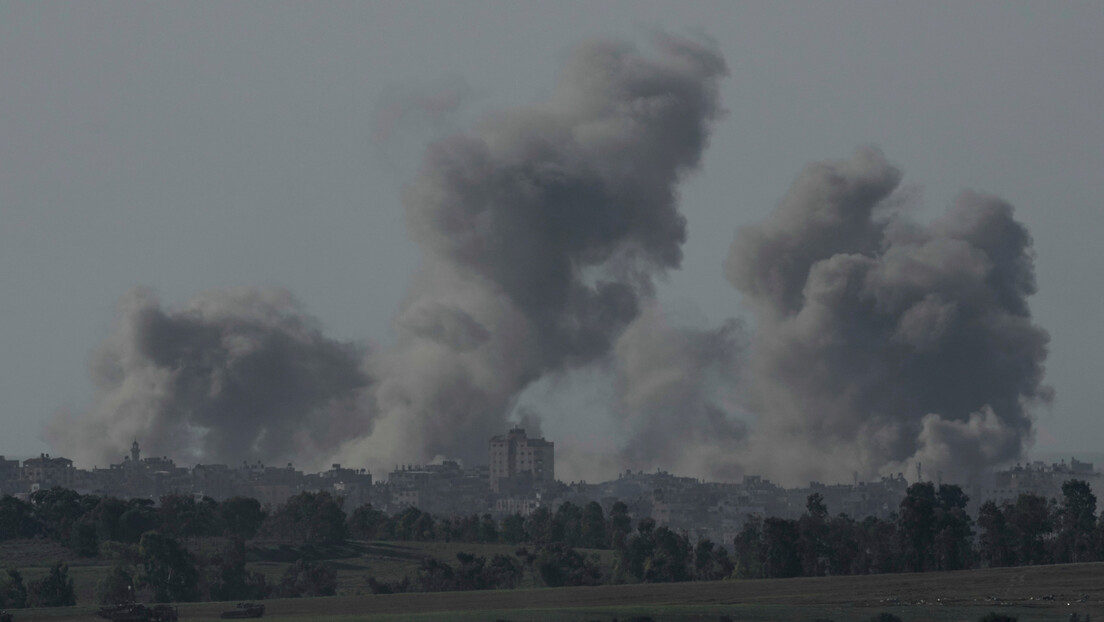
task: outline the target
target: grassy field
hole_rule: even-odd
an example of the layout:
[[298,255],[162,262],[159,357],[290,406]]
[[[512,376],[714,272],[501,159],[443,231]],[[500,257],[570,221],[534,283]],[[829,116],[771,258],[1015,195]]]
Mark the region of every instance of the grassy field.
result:
[[[327,555],[338,568],[341,592],[337,597],[310,599],[278,599],[266,601],[267,617],[288,621],[326,620],[332,622],[356,621],[475,622],[506,620],[517,622],[608,622],[646,615],[659,622],[715,621],[726,619],[752,621],[833,620],[837,622],[861,622],[883,611],[892,613],[907,621],[974,621],[991,610],[1018,617],[1020,621],[1065,622],[1072,612],[1104,622],[1104,564],[1084,564],[920,574],[610,586],[589,588],[523,589],[505,591],[369,595],[364,580],[369,573],[388,580],[412,571],[424,554],[453,562],[458,550],[489,556],[497,552],[511,555],[516,547],[435,543],[353,543],[343,551],[316,551],[316,555]],[[47,620],[57,622],[94,619],[92,602],[83,598],[80,607],[18,611],[16,621]],[[281,558],[289,553],[278,548],[251,552],[251,566],[277,578],[289,561]],[[181,620],[213,620],[232,603],[181,604]],[[73,560],[71,571],[82,595],[107,566]],[[22,563],[26,577],[43,571],[53,561],[39,558],[37,563]],[[15,562],[0,549],[0,567]]]

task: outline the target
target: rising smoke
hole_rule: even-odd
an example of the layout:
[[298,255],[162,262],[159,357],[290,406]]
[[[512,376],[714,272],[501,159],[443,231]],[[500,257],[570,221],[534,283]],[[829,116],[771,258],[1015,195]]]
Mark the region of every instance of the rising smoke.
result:
[[739,385],[747,349],[747,337],[743,325],[733,320],[713,329],[675,325],[657,305],[651,305],[621,336],[615,349],[617,402],[614,412],[627,439],[618,456],[620,468],[647,470],[659,467],[681,474],[725,481],[737,480],[743,473],[741,448],[747,433],[745,422],[733,415],[742,409]]
[[1032,438],[1029,404],[1051,397],[1042,381],[1048,334],[1032,323],[1026,300],[1035,290],[1030,237],[1006,202],[965,192],[945,216],[926,226],[910,220],[900,174],[876,149],[862,149],[851,159],[808,166],[766,221],[737,230],[724,270],[754,315],[750,330],[734,320],[716,328],[674,326],[653,300],[653,280],[680,265],[687,230],[677,202],[677,184],[700,163],[712,123],[722,114],[717,83],[727,74],[724,61],[712,46],[659,34],[651,56],[625,44],[598,41],[578,49],[546,102],[490,114],[471,130],[433,142],[402,198],[410,234],[424,255],[395,324],[397,343],[373,353],[327,339],[285,292],[241,290],[203,293],[180,310],[165,309],[146,291],[131,292],[121,302],[115,328],[90,365],[96,392],[89,412],[56,420],[47,434],[57,450],[84,462],[115,461],[135,437],[151,451],[187,461],[292,460],[306,465],[338,461],[384,471],[394,464],[448,457],[484,463],[487,437],[503,432],[512,411],[530,428],[540,424],[534,412],[516,408],[519,395],[537,379],[598,363],[611,363],[617,397],[612,411],[626,438],[617,455],[618,468],[665,468],[720,480],[757,472],[788,483],[886,473],[918,460],[953,477],[1019,457]]
[[897,197],[901,175],[876,149],[862,149],[850,159],[809,165],[765,222],[738,230],[725,265],[727,276],[753,311],[755,324],[747,395],[758,418],[746,446],[746,463],[757,472],[783,473],[796,482],[813,477],[845,479],[853,470],[867,476],[923,462],[930,472],[941,471],[948,477],[966,478],[977,469],[1018,458],[1033,438],[1029,404],[1050,399],[1051,390],[1042,383],[1048,333],[1032,323],[1026,299],[1036,291],[1031,240],[1026,228],[1014,219],[1012,207],[996,197],[964,192],[945,215],[927,226],[911,222]]
[[727,73],[722,57],[708,45],[661,35],[655,38],[655,56],[644,56],[631,46],[599,40],[576,51],[547,102],[492,114],[472,130],[431,144],[419,173],[403,194],[410,236],[424,251],[424,262],[397,322],[398,346],[373,360],[378,418],[370,435],[348,443],[341,459],[355,463],[424,460],[443,455],[484,462],[487,437],[502,431],[521,391],[540,377],[607,356],[619,334],[638,316],[656,274],[679,266],[686,229],[675,198],[678,181],[700,163],[711,123],[720,113],[717,81]]
[[[106,438],[92,454],[98,459],[117,454],[137,436],[153,451],[184,459],[315,458],[346,439],[335,459],[383,470],[398,462],[427,461],[443,455],[479,463],[485,459],[487,437],[502,431],[521,391],[540,377],[604,357],[650,295],[653,276],[679,266],[687,228],[676,201],[676,184],[699,164],[712,122],[721,114],[717,82],[727,73],[724,61],[710,45],[657,34],[652,56],[619,42],[597,41],[578,49],[546,102],[491,114],[472,130],[431,143],[419,172],[402,196],[409,230],[425,256],[396,322],[397,345],[358,361],[349,348],[322,338],[303,316],[272,300],[244,302],[226,293],[218,303],[203,298],[180,313],[166,312],[142,294],[123,302],[118,325],[91,369],[98,388],[91,411],[53,426],[51,436],[57,449],[85,458],[85,438],[94,435]],[[453,100],[442,101],[434,110],[454,108]]]
[[89,368],[95,391],[93,406],[79,418],[61,414],[46,431],[54,448],[82,464],[118,463],[133,440],[139,440],[148,454],[170,456],[190,462],[234,463],[244,459],[277,462],[294,459],[315,461],[336,449],[341,440],[367,432],[367,421],[359,412],[358,400],[370,381],[361,368],[363,350],[322,337],[312,317],[304,314],[290,294],[277,290],[238,289],[205,292],[192,299],[182,310],[166,310],[148,289],[130,291],[119,303],[114,328],[105,342],[94,352]]

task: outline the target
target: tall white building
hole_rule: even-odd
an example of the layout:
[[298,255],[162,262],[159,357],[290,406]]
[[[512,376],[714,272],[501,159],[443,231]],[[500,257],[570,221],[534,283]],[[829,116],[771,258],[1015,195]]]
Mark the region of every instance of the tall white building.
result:
[[493,491],[500,492],[500,481],[526,474],[531,477],[533,485],[549,484],[554,482],[554,443],[540,438],[528,438],[524,429],[516,428],[503,435],[492,437],[489,446],[489,475],[490,485]]

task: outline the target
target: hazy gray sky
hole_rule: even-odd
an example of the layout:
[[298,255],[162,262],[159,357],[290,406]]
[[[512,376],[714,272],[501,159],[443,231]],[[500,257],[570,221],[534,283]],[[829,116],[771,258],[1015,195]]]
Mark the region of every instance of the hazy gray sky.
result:
[[[407,235],[398,192],[414,173],[423,143],[487,111],[540,98],[550,91],[570,47],[596,35],[642,40],[655,28],[713,37],[731,69],[721,95],[729,114],[716,128],[701,171],[682,185],[682,210],[690,223],[682,269],[669,275],[660,294],[668,307],[711,324],[747,314],[720,268],[737,226],[762,220],[808,161],[847,157],[860,145],[877,144],[923,196],[921,220],[937,214],[965,187],[998,195],[1012,203],[1035,239],[1039,293],[1030,301],[1036,320],[1052,334],[1047,378],[1058,394],[1053,408],[1037,411],[1037,452],[1085,453],[1099,451],[1104,360],[1104,259],[1101,175],[1104,169],[1104,5],[1099,2],[694,2],[198,2],[184,3],[102,2],[0,3],[0,454],[24,456],[48,450],[41,429],[60,410],[81,411],[89,402],[88,353],[108,335],[118,299],[133,286],[150,285],[170,307],[210,288],[249,285],[287,287],[335,338],[385,344],[395,340],[391,321],[403,300],[420,257]],[[579,387],[535,387],[526,399],[545,409],[545,433],[559,443],[611,444],[600,392],[580,381]],[[423,109],[395,104],[429,101]]]

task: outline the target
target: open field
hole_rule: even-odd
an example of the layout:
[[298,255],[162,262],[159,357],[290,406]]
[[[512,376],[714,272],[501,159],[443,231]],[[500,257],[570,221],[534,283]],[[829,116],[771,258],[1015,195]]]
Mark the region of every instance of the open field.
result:
[[[338,595],[359,595],[369,593],[367,578],[372,575],[382,582],[400,581],[405,575],[413,576],[423,558],[430,557],[455,565],[457,552],[465,552],[490,558],[497,554],[513,557],[518,545],[433,542],[370,542],[350,541],[340,546],[295,548],[275,545],[251,545],[247,553],[249,570],[262,573],[270,584],[278,583],[285,570],[301,557],[315,561],[324,561],[337,571]],[[0,570],[11,567],[19,568],[26,582],[42,577],[57,560],[67,562],[79,605],[95,603],[95,591],[99,582],[111,569],[113,561],[105,559],[90,559],[77,557],[70,550],[50,541],[38,539],[0,542]],[[195,553],[211,553],[217,548],[218,543],[199,541],[190,543],[189,548]],[[597,553],[607,565],[612,563],[612,551],[581,551],[588,554]]]
[[[266,617],[288,621],[326,620],[331,622],[374,621],[467,622],[505,620],[536,622],[610,620],[647,615],[659,622],[718,621],[723,615],[735,620],[779,622],[822,618],[843,622],[861,622],[882,611],[890,612],[907,621],[974,621],[991,610],[1018,617],[1022,621],[1058,622],[1068,620],[1071,612],[1104,621],[1104,564],[1079,564],[940,573],[612,586],[601,587],[387,595],[347,595],[328,598],[268,600]],[[47,620],[57,622],[94,619],[91,606],[51,610],[18,611],[16,620]],[[181,620],[215,620],[219,612],[231,606],[223,602],[180,605]]]

